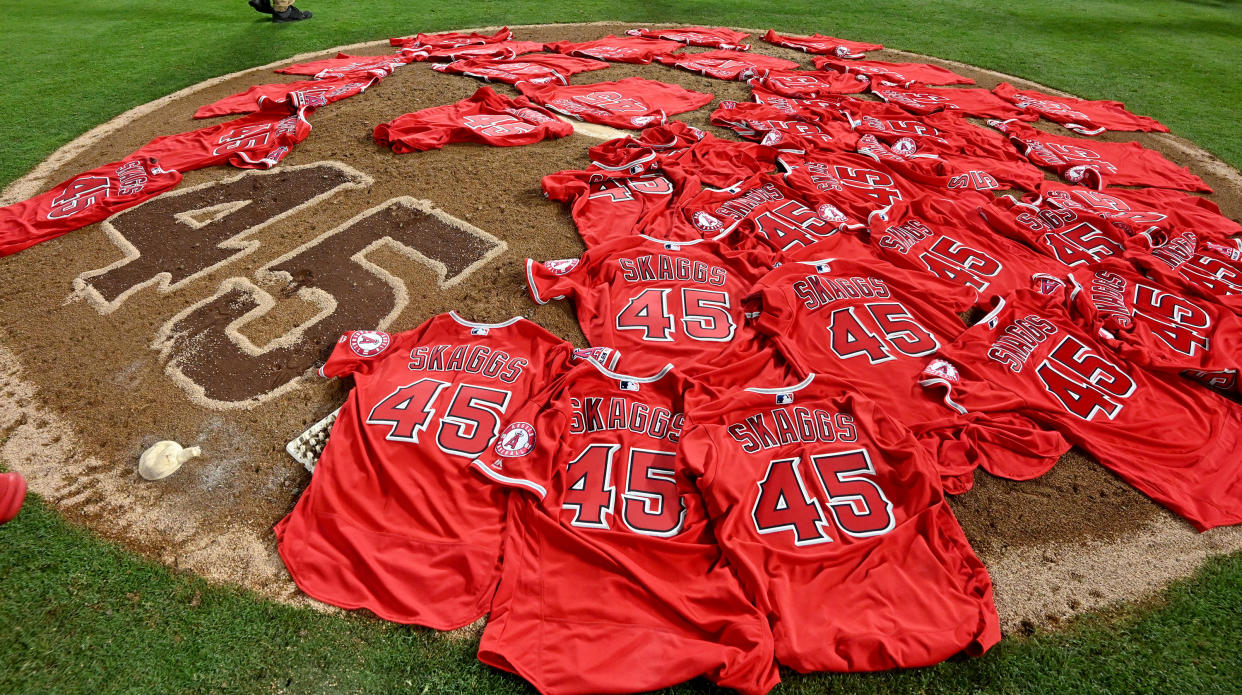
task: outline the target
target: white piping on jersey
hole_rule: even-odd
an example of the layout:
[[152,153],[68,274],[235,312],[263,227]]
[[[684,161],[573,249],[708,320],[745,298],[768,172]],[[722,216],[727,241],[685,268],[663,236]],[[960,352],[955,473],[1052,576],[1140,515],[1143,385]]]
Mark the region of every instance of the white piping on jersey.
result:
[[1016,207],[1018,206],[1028,208],[1037,213],[1040,211],[1040,210],[1036,203],[1029,203],[1018,200],[1014,200],[1012,204]]
[[968,410],[951,399],[952,385],[949,381],[939,378],[920,380],[920,386],[927,387],[937,385],[944,385],[946,390],[942,400],[945,404],[961,414],[967,414]]
[[[601,169],[616,171],[623,171],[632,169],[635,165],[643,164],[656,158],[657,156],[653,151],[651,154],[631,161],[625,164],[618,166],[613,166],[601,163],[595,160],[591,160],[591,164]],[[643,167],[644,172],[647,168]]]
[[[1037,272],[1031,275],[1031,280],[1037,280],[1046,279],[1051,281],[1060,286],[1064,286],[1066,284],[1065,279],[1048,273]],[[1072,278],[1067,274],[1066,279]]]
[[1105,131],[1106,127],[1100,127],[1093,129],[1083,125],[1075,123],[1066,123],[1065,127],[1078,133],[1084,135],[1097,135]]
[[825,258],[817,260],[797,261],[799,263],[812,266],[817,266],[823,264],[828,264],[835,261],[835,257],[830,258]]
[[741,186],[752,178],[755,177],[748,177],[739,180],[728,186],[721,188],[715,188],[707,186],[702,187],[704,191],[731,193],[737,193],[741,191]]
[[449,316],[458,323],[464,326],[474,328],[500,328],[507,327],[523,319],[521,316],[515,316],[501,323],[490,324],[488,323],[477,323],[466,320],[462,317],[454,310],[449,310]]
[[745,390],[756,393],[763,394],[777,394],[788,393],[798,391],[810,385],[813,381],[815,377],[815,373],[810,373],[803,381],[791,386],[774,388],[748,387]]
[[537,304],[541,305],[545,305],[554,299],[561,299],[565,296],[563,295],[549,299],[544,299],[539,295],[537,287],[533,279],[531,270],[535,259],[528,258],[526,262],[526,271],[528,287],[532,297]]
[[638,383],[651,383],[657,381],[662,378],[671,371],[674,367],[672,363],[668,363],[657,373],[653,375],[645,377],[637,377],[630,375],[623,374],[612,371],[597,361],[588,359],[587,362],[595,367],[604,375],[612,379],[630,381]]
[[1074,286],[1069,295],[1069,299],[1072,300],[1076,298],[1080,292],[1084,289],[1073,274],[1067,274],[1066,279]]
[[996,306],[987,314],[980,319],[975,325],[987,322],[995,318],[1005,306],[1005,298],[997,296],[996,299]]
[[489,466],[479,459],[474,459],[472,462],[476,469],[480,471],[489,477],[502,484],[525,488],[537,494],[540,499],[545,498],[547,493],[546,488],[532,481],[526,479],[514,478],[501,474],[493,470]]
[[716,237],[695,239],[690,241],[676,241],[659,239],[642,234],[636,235],[646,240],[662,244],[671,244],[679,247],[684,246],[692,245],[709,240],[716,240],[733,229],[732,227],[723,234]]
[[867,223],[868,228],[873,223],[872,218],[878,215],[883,221],[889,221],[888,212],[892,209],[892,204],[883,208],[872,211],[868,216]]

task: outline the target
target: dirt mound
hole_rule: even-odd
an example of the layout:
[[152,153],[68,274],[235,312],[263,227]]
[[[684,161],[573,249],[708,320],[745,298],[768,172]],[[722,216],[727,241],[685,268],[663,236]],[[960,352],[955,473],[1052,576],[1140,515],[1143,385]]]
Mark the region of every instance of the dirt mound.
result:
[[[372,127],[404,113],[468,97],[480,83],[431,71],[430,64],[414,64],[360,95],[324,108],[312,117],[313,134],[274,171],[241,173],[222,168],[190,172],[180,187],[159,199],[5,260],[0,327],[0,458],[73,520],[154,559],[281,600],[311,603],[293,585],[275,553],[271,526],[291,508],[309,477],[283,450],[284,443],[344,400],[339,385],[311,375],[341,331],[356,328],[408,329],[449,308],[483,322],[523,314],[577,344],[585,344],[566,303],[534,307],[524,289],[523,259],[576,257],[583,247],[564,208],[543,198],[538,182],[544,174],[586,165],[585,149],[611,134],[584,128],[569,138],[520,148],[456,147],[399,157],[371,142]],[[976,489],[954,501],[954,508],[996,581],[998,604],[1006,627],[1057,622],[1073,612],[1143,594],[1193,570],[1209,554],[1242,548],[1242,532],[1227,529],[1199,535],[1082,455],[1070,454],[1045,478],[1021,484],[980,476]],[[120,158],[156,135],[180,132],[223,120],[192,121],[195,108],[255,84],[302,78],[277,76],[266,66],[213,80],[123,115],[69,145],[5,192],[6,201],[26,197],[68,176]],[[1120,134],[1163,152],[1207,180],[1228,215],[1242,217],[1242,176],[1183,140],[1171,136]],[[573,80],[582,84],[643,75],[736,101],[749,99],[749,88],[665,67],[616,64]],[[201,447],[204,454],[170,478],[150,484],[139,477],[134,466],[142,449],[163,438]],[[515,27],[515,39],[584,40],[622,31],[628,26],[595,24]],[[1030,88],[1030,82],[920,56],[953,68],[989,88],[1003,79]],[[714,104],[679,117],[690,124],[732,138],[706,122]],[[753,50],[810,64],[809,56],[756,42]],[[390,52],[384,41],[348,48],[359,55]],[[872,58],[910,61],[911,54],[883,50]]]

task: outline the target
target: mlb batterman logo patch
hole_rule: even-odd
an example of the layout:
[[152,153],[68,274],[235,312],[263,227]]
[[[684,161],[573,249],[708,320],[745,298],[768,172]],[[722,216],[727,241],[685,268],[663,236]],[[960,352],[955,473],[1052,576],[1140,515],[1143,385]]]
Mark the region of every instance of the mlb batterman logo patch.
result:
[[530,452],[534,447],[536,436],[533,426],[524,422],[516,422],[507,427],[498,439],[495,448],[496,453],[503,457],[520,457]]
[[371,357],[382,353],[390,344],[390,336],[384,331],[354,331],[350,337],[350,348],[356,354],[362,357]]

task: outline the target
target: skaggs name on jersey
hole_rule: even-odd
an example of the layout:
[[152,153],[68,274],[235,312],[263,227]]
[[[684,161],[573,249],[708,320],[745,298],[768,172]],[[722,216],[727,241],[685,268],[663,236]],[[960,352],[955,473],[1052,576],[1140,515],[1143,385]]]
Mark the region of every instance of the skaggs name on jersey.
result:
[[1016,319],[1010,324],[1001,329],[1001,334],[988,350],[988,358],[1007,366],[1015,373],[1020,372],[1036,347],[1058,332],[1058,328],[1049,321],[1036,315],[1029,315],[1023,318]]
[[662,253],[634,258],[618,258],[617,262],[623,271],[622,276],[626,281],[635,282],[662,280],[684,281],[723,287],[727,278],[727,271],[722,267],[709,265],[702,261],[697,261],[682,257],[673,257]]
[[873,277],[844,277],[836,278],[809,275],[792,283],[795,294],[801,299],[808,310],[812,310],[839,300],[866,298],[886,298],[891,296],[890,290],[882,279]]
[[727,431],[732,438],[742,444],[742,450],[747,453],[755,453],[759,451],[797,442],[811,443],[820,442],[853,442],[858,440],[853,415],[847,413],[787,406],[774,408],[766,413],[758,413],[728,426]]
[[569,432],[577,434],[614,430],[624,430],[675,443],[679,441],[684,421],[684,415],[658,406],[653,407],[624,397],[613,396],[609,398],[571,398],[570,402],[573,412]]
[[432,346],[420,346],[411,350],[408,368],[412,370],[437,371],[460,371],[498,379],[506,383],[514,383],[521,375],[528,363],[528,359],[515,357],[501,350],[493,350],[485,345],[461,345],[444,344]]

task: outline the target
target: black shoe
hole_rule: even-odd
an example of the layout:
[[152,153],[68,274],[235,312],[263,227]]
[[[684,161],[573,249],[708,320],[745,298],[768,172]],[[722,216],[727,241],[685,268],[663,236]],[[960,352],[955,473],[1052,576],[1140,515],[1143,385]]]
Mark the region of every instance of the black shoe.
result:
[[282,12],[273,12],[272,18],[274,22],[291,22],[309,19],[314,15],[311,11],[303,11],[291,6]]
[[269,14],[269,15],[274,13],[270,0],[249,0],[249,5],[258,12]]

